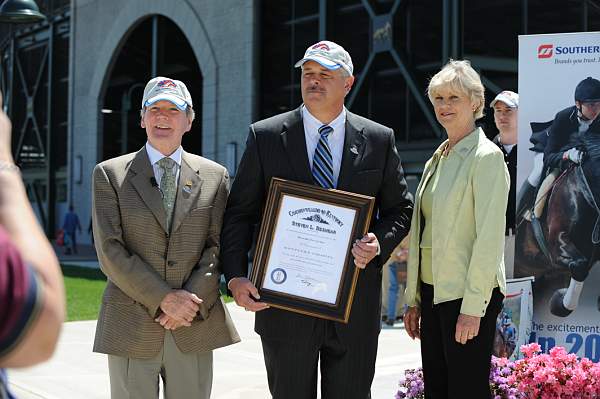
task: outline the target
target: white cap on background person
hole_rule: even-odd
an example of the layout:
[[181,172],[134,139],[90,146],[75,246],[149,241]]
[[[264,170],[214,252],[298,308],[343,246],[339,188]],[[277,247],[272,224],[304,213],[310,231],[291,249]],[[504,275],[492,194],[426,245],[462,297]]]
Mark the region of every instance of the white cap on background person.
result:
[[500,101],[507,105],[508,107],[513,108],[518,108],[519,99],[519,95],[517,93],[510,91],[506,90],[499,93],[490,104],[490,107],[493,108],[496,102]]

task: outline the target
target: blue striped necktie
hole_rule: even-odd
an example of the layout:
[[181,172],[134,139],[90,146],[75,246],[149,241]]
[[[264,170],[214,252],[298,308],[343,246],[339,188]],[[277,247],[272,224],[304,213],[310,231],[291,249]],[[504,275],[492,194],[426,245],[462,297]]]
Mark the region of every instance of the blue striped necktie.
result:
[[333,159],[330,147],[328,141],[328,136],[332,133],[334,129],[327,125],[322,125],[319,129],[320,138],[313,157],[312,172],[315,183],[321,186],[321,187],[329,189],[334,188],[333,163]]

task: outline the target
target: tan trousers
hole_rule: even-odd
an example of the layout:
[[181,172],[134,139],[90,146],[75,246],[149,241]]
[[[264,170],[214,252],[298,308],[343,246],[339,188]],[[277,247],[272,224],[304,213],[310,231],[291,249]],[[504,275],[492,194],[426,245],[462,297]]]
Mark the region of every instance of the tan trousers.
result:
[[544,208],[546,204],[547,198],[550,191],[554,182],[559,174],[559,170],[555,169],[547,175],[541,184],[536,197],[534,211],[535,216],[539,219],[542,216]]
[[212,370],[213,356],[212,351],[203,353],[182,353],[177,347],[171,332],[166,332],[163,348],[156,357],[149,359],[142,359],[126,358],[112,355],[108,355],[108,360],[111,390],[111,399],[159,399],[159,377],[162,378],[164,389],[164,399],[210,399],[212,384]]

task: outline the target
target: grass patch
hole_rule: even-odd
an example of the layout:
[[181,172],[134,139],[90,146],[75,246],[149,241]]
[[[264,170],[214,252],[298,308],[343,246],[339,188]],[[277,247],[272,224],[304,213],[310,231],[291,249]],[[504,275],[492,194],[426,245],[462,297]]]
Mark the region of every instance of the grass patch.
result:
[[[99,269],[73,266],[68,266],[62,265],[67,301],[67,321],[92,320],[97,319],[103,293],[106,283],[106,277]],[[224,302],[232,302],[233,298],[223,295]]]
[[103,291],[106,284],[106,278],[102,272],[98,269],[72,266],[62,266],[67,300],[67,321],[89,320],[93,320],[97,319]]

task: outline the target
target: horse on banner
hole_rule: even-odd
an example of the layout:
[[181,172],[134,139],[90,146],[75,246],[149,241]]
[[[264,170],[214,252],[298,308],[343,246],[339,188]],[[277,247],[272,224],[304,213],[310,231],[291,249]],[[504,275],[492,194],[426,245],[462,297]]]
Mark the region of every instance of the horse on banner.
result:
[[576,136],[574,145],[585,153],[581,165],[571,164],[557,178],[546,196],[547,203],[540,221],[543,237],[535,234],[530,221],[525,217],[520,218],[517,228],[519,244],[516,249],[515,260],[515,272],[520,276],[535,276],[536,280],[558,275],[569,275],[568,287],[557,289],[553,294],[550,305],[551,314],[565,318],[576,309],[582,289],[591,269],[600,258],[599,246],[600,238],[600,133],[589,132]]

